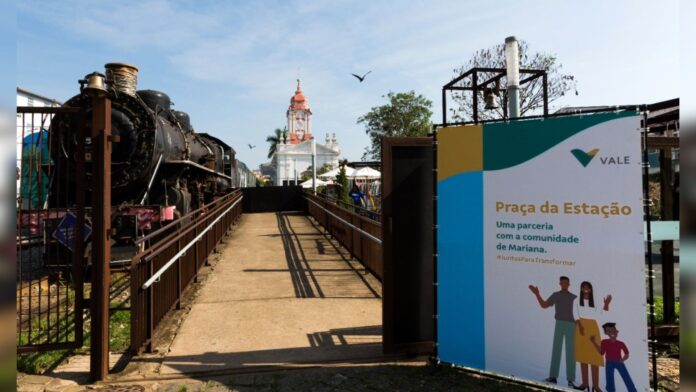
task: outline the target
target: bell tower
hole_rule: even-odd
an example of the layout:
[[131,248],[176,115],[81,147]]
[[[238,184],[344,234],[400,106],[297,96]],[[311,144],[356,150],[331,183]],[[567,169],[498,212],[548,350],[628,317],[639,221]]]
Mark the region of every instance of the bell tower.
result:
[[297,88],[293,96],[290,101],[290,105],[287,114],[288,144],[296,144],[313,138],[311,131],[311,111],[309,107],[307,99],[301,90],[300,81],[301,80],[297,79]]

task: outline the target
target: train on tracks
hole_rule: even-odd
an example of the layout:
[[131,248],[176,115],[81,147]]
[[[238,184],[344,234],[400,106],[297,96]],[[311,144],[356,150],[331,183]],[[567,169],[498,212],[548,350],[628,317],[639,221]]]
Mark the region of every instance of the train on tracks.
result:
[[[105,75],[94,72],[81,81],[81,93],[64,102],[63,107],[82,109],[83,117],[57,112],[50,125],[47,150],[50,155],[50,162],[44,162],[42,173],[45,179],[54,176],[62,169],[65,178],[78,169],[77,152],[84,150],[85,175],[83,188],[88,200],[92,193],[104,191],[93,189],[92,159],[95,155],[96,145],[89,137],[89,126],[93,112],[93,90],[103,88],[104,93],[108,93],[111,103],[111,153],[112,249],[120,247],[133,249],[135,239],[161,226],[166,222],[185,215],[238,188],[256,186],[256,178],[243,162],[236,159],[234,149],[217,137],[195,130],[187,112],[172,109],[172,102],[166,93],[153,90],[137,90],[137,66],[120,63],[105,64]],[[38,218],[33,220],[40,223],[43,238],[54,238],[63,218],[61,213],[51,215],[51,210],[69,210],[76,202],[77,192],[59,192],[60,181],[48,181],[44,206],[49,215],[38,212]],[[86,129],[86,136],[77,136]]]

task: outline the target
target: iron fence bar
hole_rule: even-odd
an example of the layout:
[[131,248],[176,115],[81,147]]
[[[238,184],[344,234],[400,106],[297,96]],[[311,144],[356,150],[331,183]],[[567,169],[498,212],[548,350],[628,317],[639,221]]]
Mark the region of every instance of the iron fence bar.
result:
[[86,202],[85,191],[85,148],[86,114],[84,110],[81,110],[78,115],[78,139],[76,149],[76,216],[77,214],[76,225],[75,250],[74,255],[75,259],[73,268],[75,289],[75,347],[81,347],[84,342],[84,333],[83,329],[84,323],[83,317],[84,295],[84,244],[85,206]]
[[317,203],[311,199],[307,198],[307,200],[326,212],[338,220],[347,225],[353,229],[357,231],[381,245],[382,244],[382,240],[363,230],[358,228],[340,217],[321,206]]
[[224,216],[240,202],[243,198],[243,196],[238,199],[219,216],[209,225],[195,238],[190,242],[173,257],[161,268],[150,277],[142,286],[143,290],[147,289],[176,261],[192,246],[198,241]]

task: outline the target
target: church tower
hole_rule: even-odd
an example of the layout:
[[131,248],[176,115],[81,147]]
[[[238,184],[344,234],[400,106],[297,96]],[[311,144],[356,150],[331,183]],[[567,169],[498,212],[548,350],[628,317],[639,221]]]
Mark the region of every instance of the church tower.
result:
[[307,99],[302,92],[299,79],[297,79],[297,88],[294,95],[291,99],[289,108],[287,111],[288,144],[297,144],[307,140],[311,140],[313,137],[311,133],[311,111],[309,107]]

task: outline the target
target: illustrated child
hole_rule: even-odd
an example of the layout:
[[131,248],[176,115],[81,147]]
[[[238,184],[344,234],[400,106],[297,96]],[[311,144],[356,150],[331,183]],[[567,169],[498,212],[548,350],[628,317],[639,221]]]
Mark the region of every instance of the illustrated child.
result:
[[605,334],[610,338],[601,340],[601,345],[597,344],[595,337],[593,335],[590,339],[595,348],[600,354],[605,356],[606,364],[605,370],[606,386],[608,392],[616,392],[614,377],[614,369],[618,370],[629,392],[637,392],[632,380],[624,363],[629,357],[629,351],[625,344],[617,339],[619,332],[616,327],[616,323],[605,323],[602,327]]

